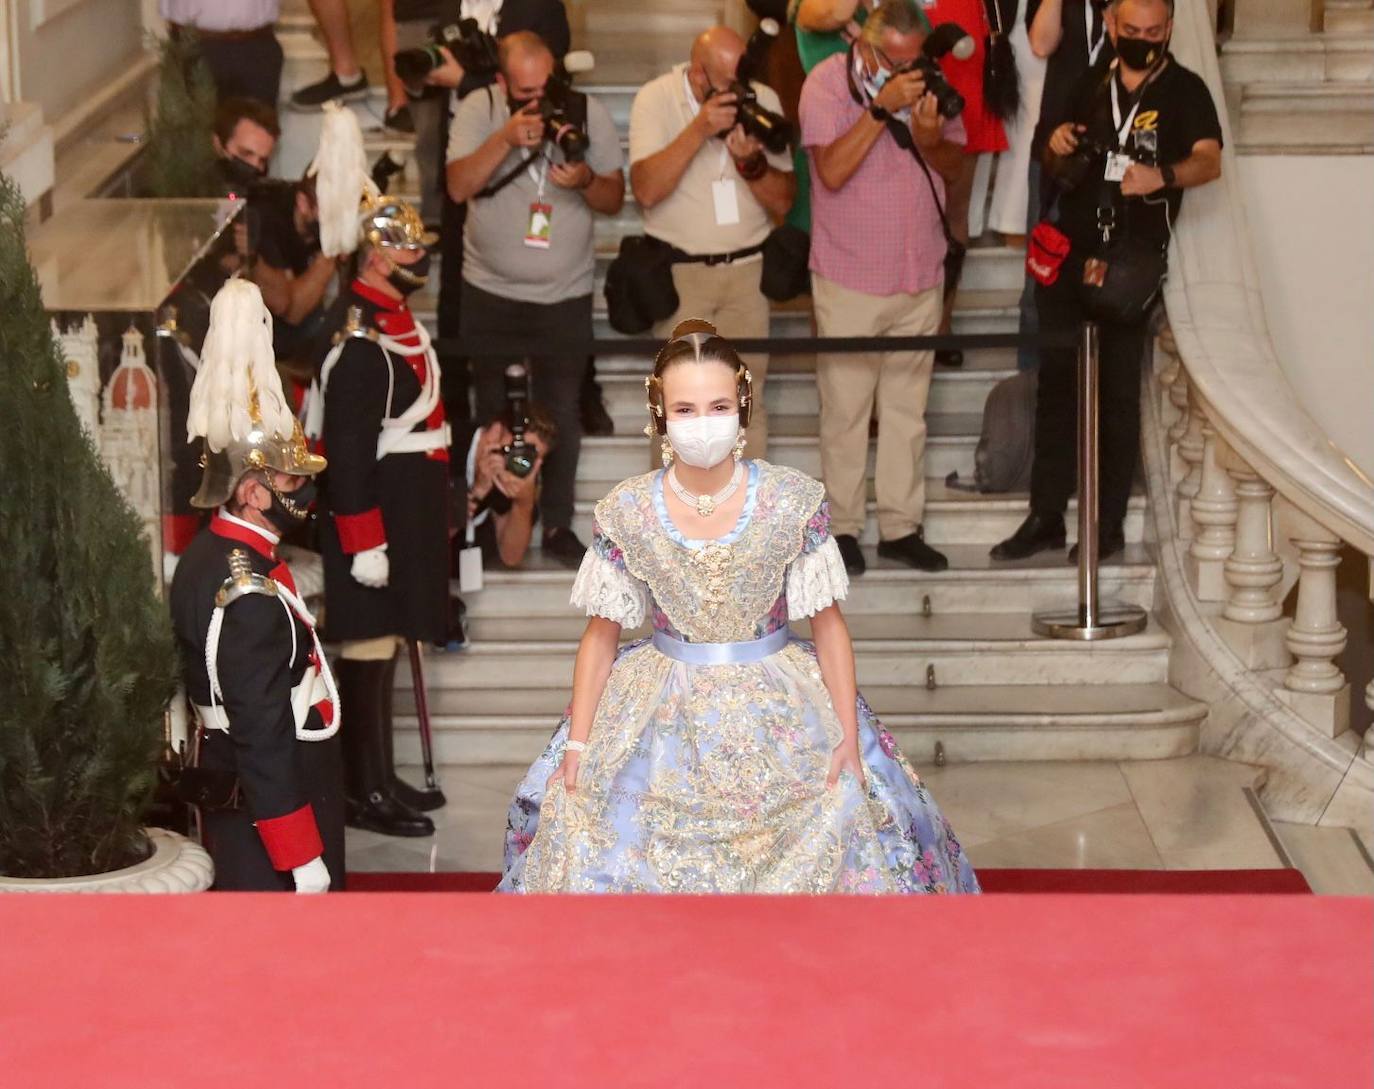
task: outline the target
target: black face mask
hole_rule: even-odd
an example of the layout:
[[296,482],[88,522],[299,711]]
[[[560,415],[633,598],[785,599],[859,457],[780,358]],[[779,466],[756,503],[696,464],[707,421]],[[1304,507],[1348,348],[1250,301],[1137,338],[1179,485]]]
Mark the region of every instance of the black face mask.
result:
[[1166,53],[1167,42],[1154,42],[1141,38],[1128,38],[1119,36],[1115,45],[1116,52],[1123,65],[1135,71],[1150,71]]
[[431,254],[426,250],[419,260],[407,265],[395,264],[388,277],[388,283],[405,297],[425,286],[431,265]]
[[309,515],[309,509],[316,497],[317,487],[314,479],[308,479],[298,488],[289,494],[278,491],[269,481],[265,484],[273,496],[272,504],[265,513],[268,520],[283,534],[288,533],[301,525]]
[[260,170],[244,160],[234,156],[228,156],[218,160],[218,166],[221,174],[228,183],[239,188],[249,188],[265,176],[265,171]]

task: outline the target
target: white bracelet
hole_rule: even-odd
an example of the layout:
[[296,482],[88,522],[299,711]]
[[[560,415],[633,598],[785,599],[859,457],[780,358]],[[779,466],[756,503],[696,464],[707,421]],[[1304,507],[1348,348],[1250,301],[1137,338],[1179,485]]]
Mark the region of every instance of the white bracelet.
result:
[[587,750],[587,743],[582,741],[569,738],[565,744],[565,749],[569,751],[580,752]]

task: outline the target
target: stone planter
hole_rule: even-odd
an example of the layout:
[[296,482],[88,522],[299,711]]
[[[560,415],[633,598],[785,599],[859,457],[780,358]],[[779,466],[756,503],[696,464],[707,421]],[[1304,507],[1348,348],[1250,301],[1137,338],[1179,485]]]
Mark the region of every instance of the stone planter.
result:
[[101,874],[53,879],[0,877],[0,893],[23,892],[56,893],[193,893],[207,890],[213,881],[213,866],[209,855],[202,847],[183,836],[161,828],[147,828],[147,834],[153,851],[148,858],[132,866]]

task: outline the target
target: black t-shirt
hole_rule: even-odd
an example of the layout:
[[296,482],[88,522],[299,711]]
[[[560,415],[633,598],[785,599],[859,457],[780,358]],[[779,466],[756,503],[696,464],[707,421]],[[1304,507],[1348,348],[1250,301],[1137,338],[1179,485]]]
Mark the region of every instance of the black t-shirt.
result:
[[296,227],[294,217],[296,186],[286,184],[272,187],[260,197],[254,197],[253,207],[259,218],[258,259],[276,269],[299,276],[307,270],[319,250],[318,239],[303,237]]
[[[1106,4],[1090,4],[1090,0],[1063,0],[1061,11],[1061,39],[1056,51],[1047,59],[1039,118],[1058,117],[1067,109],[1076,86],[1091,67],[1103,72],[1115,56],[1111,42],[1106,35],[1102,11]],[[1027,0],[1026,25],[1028,32],[1040,7],[1041,0]],[[1033,144],[1033,153],[1037,160],[1049,133],[1038,127]],[[1090,60],[1090,43],[1101,43],[1094,62]],[[1091,11],[1092,35],[1090,40],[1085,14]]]
[[[1141,99],[1123,150],[1136,161],[1151,166],[1174,165],[1188,158],[1197,142],[1207,139],[1223,140],[1216,109],[1207,86],[1198,75],[1179,64],[1170,54],[1166,66],[1140,91],[1128,94],[1117,82],[1118,103],[1123,123],[1138,93]],[[1182,190],[1170,187],[1146,197],[1122,198],[1118,184],[1108,183],[1118,222],[1132,237],[1165,246],[1182,201]],[[1089,74],[1080,81],[1064,114],[1056,120],[1042,119],[1050,131],[1065,120],[1087,125],[1087,136],[1106,146],[1115,146],[1118,135],[1112,107],[1111,83],[1118,79],[1115,72]],[[1106,161],[1102,155],[1078,187],[1060,197],[1059,226],[1077,247],[1095,246],[1102,236],[1097,225],[1099,203],[1103,196]]]

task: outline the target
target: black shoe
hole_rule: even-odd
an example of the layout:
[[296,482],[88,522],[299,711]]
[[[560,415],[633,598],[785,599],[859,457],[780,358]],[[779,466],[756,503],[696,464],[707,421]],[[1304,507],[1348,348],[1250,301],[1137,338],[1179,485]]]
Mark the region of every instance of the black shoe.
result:
[[368,93],[368,83],[365,73],[360,69],[357,79],[349,84],[342,84],[332,70],[324,79],[300,89],[291,96],[290,103],[294,109],[304,111],[321,110],[326,102],[333,101],[347,102],[365,97]]
[[1063,548],[1066,542],[1065,528],[1062,514],[1043,514],[1033,510],[1013,535],[990,549],[991,557],[998,560],[1017,560],[1026,558],[1042,551]]
[[[1119,524],[1113,527],[1099,526],[1098,543],[1098,559],[1099,563],[1123,551],[1125,546],[1123,527]],[[1068,552],[1068,562],[1075,565],[1078,561],[1079,550],[1077,543]]]
[[578,568],[582,562],[587,548],[570,528],[558,527],[551,530],[544,535],[542,544],[545,555],[570,568]]
[[877,550],[879,557],[895,560],[925,571],[934,572],[942,571],[948,568],[948,560],[946,556],[925,543],[922,533],[918,532],[890,541],[880,541]]
[[953,368],[961,368],[964,363],[964,353],[958,349],[937,349],[934,358],[937,365]]
[[848,534],[837,534],[834,538],[840,552],[846,570],[850,575],[857,576],[863,575],[866,570],[866,561],[863,555],[856,537]]
[[444,807],[447,803],[446,797],[440,787],[417,789],[394,775],[391,780],[391,795],[399,803],[420,813],[432,811]]
[[383,125],[386,130],[397,133],[411,135],[415,133],[415,124],[408,104],[404,103],[394,109],[388,109],[384,115]]
[[390,836],[417,838],[431,836],[435,833],[435,826],[431,819],[401,803],[394,798],[380,792],[374,792],[363,803],[350,799],[347,805],[346,822],[347,826]]
[[614,423],[603,402],[599,385],[583,393],[580,405],[580,416],[581,428],[584,436],[606,437],[614,435]]

